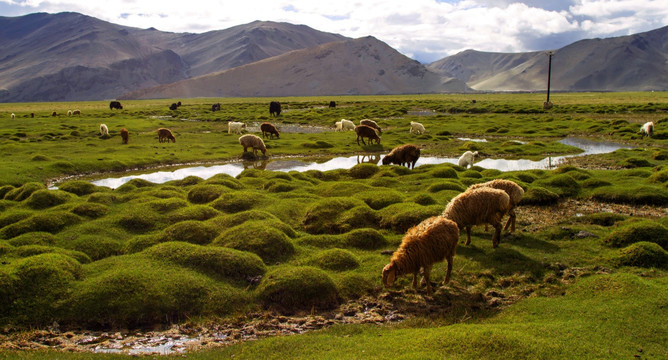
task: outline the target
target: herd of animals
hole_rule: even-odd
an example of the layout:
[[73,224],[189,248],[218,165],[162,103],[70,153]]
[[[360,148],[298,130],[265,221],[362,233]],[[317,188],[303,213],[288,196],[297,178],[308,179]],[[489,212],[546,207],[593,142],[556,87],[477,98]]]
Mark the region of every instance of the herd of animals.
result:
[[[494,249],[501,243],[502,221],[506,214],[510,216],[502,230],[511,232],[515,231],[516,215],[515,211],[524,193],[522,187],[510,180],[496,179],[488,182],[473,185],[455,197],[447,204],[443,213],[426,219],[406,232],[398,248],[382,271],[382,281],[385,287],[392,287],[396,279],[402,275],[413,274],[412,285],[415,289],[425,284],[428,296],[434,292],[429,279],[430,272],[434,264],[445,260],[447,264],[446,274],[442,283],[446,284],[450,280],[453,262],[461,230],[466,229],[466,240],[465,245],[469,245],[471,228],[477,225],[492,225],[495,230],[491,240]],[[343,119],[335,123],[335,131],[356,131],[358,146],[360,139],[365,146],[364,137],[372,144],[375,140],[380,145],[382,130],[375,121],[368,119],[361,120],[358,126],[349,120]],[[267,149],[262,138],[280,139],[280,133],[274,125],[265,121],[260,126],[262,137],[252,134],[244,134],[238,138],[245,154],[250,148],[256,156],[258,150],[265,154]],[[420,156],[420,148],[412,143],[394,147],[382,160],[383,165],[394,164],[413,168]],[[467,168],[472,165],[478,152],[467,151],[458,159],[458,165]],[[177,142],[170,129],[158,128],[157,132],[159,142]],[[241,122],[228,122],[228,134],[241,134],[246,125]],[[654,122],[647,122],[641,126],[640,133],[644,136],[652,137],[654,130]],[[426,130],[422,124],[411,121],[409,133],[414,134],[423,134]],[[270,116],[279,116],[281,112],[281,104],[273,100],[270,104]],[[120,132],[123,144],[128,144],[129,131],[124,127]],[[111,101],[110,110],[123,109],[119,101]],[[100,135],[109,136],[108,127],[104,124],[100,124]],[[67,116],[81,115],[79,110],[69,110]],[[181,102],[170,104],[170,110],[176,110],[182,103]],[[220,111],[220,103],[212,104],[211,111]],[[418,275],[421,273],[423,277],[418,285]],[[330,102],[329,107],[336,107],[335,102]],[[15,114],[11,113],[11,118],[15,119]]]

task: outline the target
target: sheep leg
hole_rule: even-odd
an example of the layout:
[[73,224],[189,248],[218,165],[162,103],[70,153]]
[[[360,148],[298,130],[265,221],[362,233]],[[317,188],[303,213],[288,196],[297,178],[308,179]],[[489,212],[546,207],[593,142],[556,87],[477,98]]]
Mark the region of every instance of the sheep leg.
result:
[[423,271],[423,280],[426,284],[427,290],[427,295],[432,295],[433,291],[429,278],[430,272],[432,267],[431,265],[429,266],[424,266]]
[[454,257],[450,256],[446,258],[447,262],[447,270],[446,275],[443,282],[444,285],[448,283],[450,279],[453,263],[453,258]]
[[508,230],[508,227],[511,226],[511,228],[510,232],[513,233],[515,230],[515,226],[516,214],[514,209],[513,209],[509,211],[509,218],[503,230],[505,231]]
[[471,240],[470,235],[471,230],[471,226],[466,226],[467,239],[465,243],[465,245],[469,245]]
[[495,230],[492,240],[493,248],[497,248],[500,242],[500,241],[502,226],[500,222],[496,222],[498,223],[491,224],[494,226]]
[[417,271],[413,273],[413,277],[412,286],[415,290],[416,289],[418,288],[418,277],[419,271]]

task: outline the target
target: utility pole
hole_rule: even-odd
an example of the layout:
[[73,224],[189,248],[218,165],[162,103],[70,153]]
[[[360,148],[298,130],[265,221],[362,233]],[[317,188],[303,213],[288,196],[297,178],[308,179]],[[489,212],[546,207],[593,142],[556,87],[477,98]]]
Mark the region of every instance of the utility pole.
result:
[[543,108],[546,110],[552,108],[553,104],[550,101],[550,92],[551,72],[551,68],[552,56],[554,55],[554,51],[549,51],[547,52],[548,58],[548,69],[547,90],[547,98],[545,102],[543,104]]

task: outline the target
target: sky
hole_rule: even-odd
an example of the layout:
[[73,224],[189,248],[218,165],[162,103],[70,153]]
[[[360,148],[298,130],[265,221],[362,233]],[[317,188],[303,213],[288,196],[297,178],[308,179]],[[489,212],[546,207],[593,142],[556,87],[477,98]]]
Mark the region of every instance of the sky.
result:
[[582,39],[603,38],[628,35],[656,29],[668,25],[668,0],[344,0],[326,1],[304,0],[185,0],[0,0],[0,16],[18,16],[36,12],[58,13],[68,11],[81,13],[116,24],[140,28],[152,27],[162,31],[199,33],[223,29],[257,20],[283,22],[308,26],[316,30],[340,34],[352,38],[372,36],[386,43],[403,54],[424,63],[429,63],[468,49],[492,52],[518,52],[555,50]]

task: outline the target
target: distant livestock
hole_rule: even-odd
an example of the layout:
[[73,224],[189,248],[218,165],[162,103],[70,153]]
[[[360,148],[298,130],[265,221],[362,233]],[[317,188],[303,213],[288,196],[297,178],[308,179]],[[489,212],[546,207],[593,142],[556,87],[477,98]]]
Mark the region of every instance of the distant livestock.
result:
[[251,134],[246,134],[239,137],[239,142],[243,147],[245,154],[248,148],[253,148],[253,154],[257,156],[257,150],[261,151],[263,155],[266,153],[266,147],[261,137]]
[[109,135],[108,128],[106,124],[100,124],[99,131],[101,136],[107,136]]
[[443,284],[449,282],[460,231],[456,223],[440,216],[433,216],[423,221],[419,224],[409,229],[403,238],[398,250],[392,256],[390,262],[382,269],[382,282],[385,287],[391,287],[398,276],[406,274],[413,274],[412,286],[417,290],[418,286],[417,276],[423,269],[423,281],[426,285],[428,295],[432,295],[432,288],[429,278],[433,264],[447,259],[447,269]]
[[374,128],[366,125],[359,125],[354,128],[357,135],[357,144],[359,145],[360,138],[365,146],[367,144],[363,141],[365,137],[369,139],[369,143],[372,144],[375,139],[379,145],[381,140],[378,136]]
[[340,121],[336,122],[335,123],[335,131],[342,131],[342,122]]
[[411,121],[410,124],[410,128],[409,133],[416,134],[422,134],[426,131],[424,126],[420,123]]
[[420,148],[415,145],[411,144],[406,144],[394,148],[391,152],[382,159],[382,164],[385,165],[393,164],[404,165],[410,168],[414,168],[415,164],[420,156]]
[[329,106],[331,108],[335,108],[336,106],[336,102],[334,101],[330,101]]
[[67,111],[67,116],[72,116],[72,111],[70,110]]
[[221,105],[220,103],[216,103],[211,106],[211,111],[213,112],[222,110],[221,109]]
[[269,109],[271,117],[272,116],[279,116],[281,112],[281,106],[280,102],[275,101],[271,101]]
[[178,106],[176,103],[172,103],[169,108],[171,110],[177,110]]
[[81,111],[78,109],[74,110],[72,112],[73,115],[81,115]]
[[161,143],[165,142],[169,142],[170,140],[175,143],[175,138],[171,131],[171,130],[164,128],[159,128],[158,130],[157,128],[158,138],[159,142]]
[[124,144],[128,144],[129,136],[129,132],[126,128],[122,128],[120,131],[120,134],[122,139],[122,143]]
[[652,137],[654,130],[654,123],[652,122],[645,122],[641,127],[640,131],[643,137],[645,136],[650,137]]
[[51,115],[53,117],[59,116],[57,115],[59,114],[55,111],[53,111]]
[[458,160],[458,165],[467,168],[470,166],[472,167],[476,156],[478,156],[478,152],[477,151],[473,152],[469,151],[467,151],[463,154],[462,154]]
[[228,134],[232,134],[233,133],[237,134],[241,134],[242,130],[246,128],[246,124],[241,122],[235,122],[232,121],[228,122]]
[[364,119],[360,121],[360,125],[366,125],[371,127],[377,130],[379,135],[382,134],[382,131],[380,127],[375,121],[368,119]]
[[123,108],[120,102],[118,101],[111,101],[109,106],[111,111],[112,110],[115,109],[122,110]]
[[268,135],[271,139],[275,134],[277,139],[278,139],[280,135],[277,129],[273,124],[266,122],[265,122],[261,124],[260,129],[264,138]]
[[341,119],[341,123],[342,131],[353,130],[355,129],[355,126],[353,122],[349,120],[343,119]]
[[15,118],[15,114],[13,113],[12,112],[10,116],[11,120],[14,120]]

